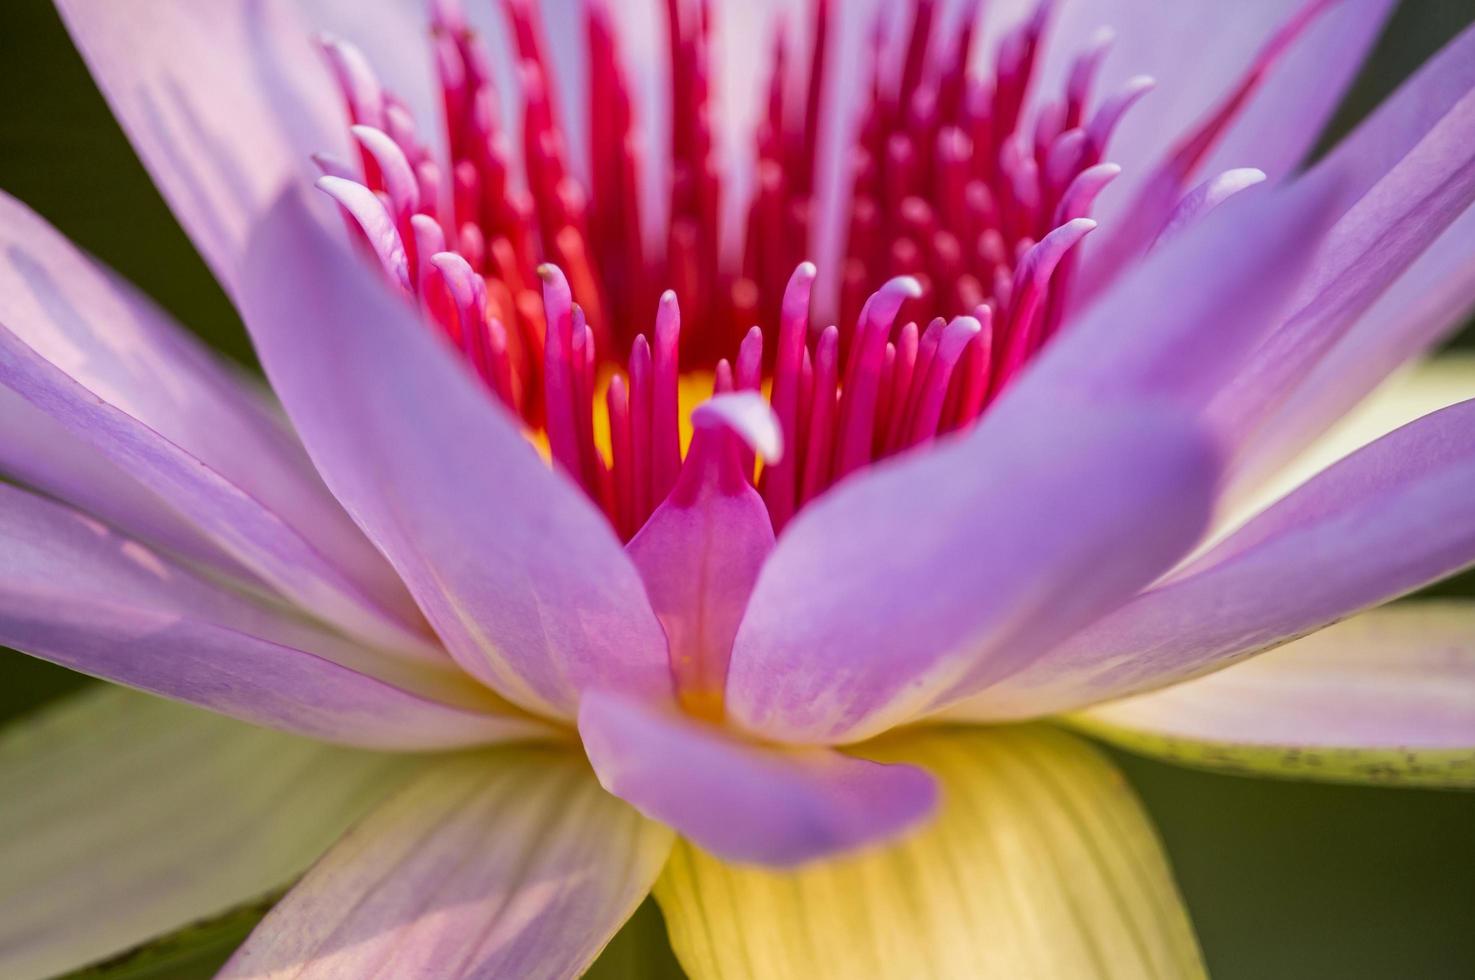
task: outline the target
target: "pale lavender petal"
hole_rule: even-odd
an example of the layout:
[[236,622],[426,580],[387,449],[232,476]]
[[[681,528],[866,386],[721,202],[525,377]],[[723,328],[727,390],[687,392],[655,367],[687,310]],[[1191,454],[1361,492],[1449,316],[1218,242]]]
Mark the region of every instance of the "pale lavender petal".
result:
[[765,400],[752,392],[716,396],[693,413],[694,433],[681,473],[672,491],[626,547],[640,574],[652,606],[665,631],[672,673],[680,697],[693,711],[719,710],[733,641],[760,569],[773,547],[774,534],[766,506],[742,470],[746,452],[733,430],[742,431],[769,462],[781,452],[779,423]]
[[200,579],[142,545],[69,508],[0,483],[0,644],[82,671],[267,726],[346,744],[395,749],[443,748],[544,735],[548,729],[511,711],[453,668],[406,663],[250,603]]
[[1220,391],[1275,323],[1287,300],[1300,285],[1338,201],[1335,189],[1309,181],[1285,186],[1253,186],[1230,197],[1189,228],[1173,236],[1117,282],[1034,361],[1017,384],[1006,391],[1000,405],[1020,400],[1049,402],[1062,396],[1103,398],[1164,398],[1196,413]]
[[1124,601],[1180,559],[1206,527],[1218,469],[1214,451],[1195,426],[1174,410],[1064,401],[999,405],[970,436],[873,468],[810,505],[788,526],[761,574],[734,646],[727,687],[728,711],[742,728],[782,742],[822,743],[860,740],[973,691]]
[[584,762],[569,751],[506,749],[441,758],[352,829],[265,918],[218,976],[227,980],[342,980],[371,976],[446,979],[578,977],[646,896],[672,849],[672,834],[601,790]]
[[248,580],[253,577],[167,505],[85,441],[13,391],[0,384],[0,471],[9,479],[68,502],[133,535],[200,564],[210,566],[230,576]]
[[[413,649],[425,646],[419,615],[395,575],[325,489],[297,443],[260,400],[147,299],[74,248],[39,217],[12,198],[0,197],[0,382],[70,434],[70,443],[85,442],[102,461],[89,467],[119,470],[188,521],[224,555],[215,562],[233,571],[241,565],[314,614],[369,637]],[[82,505],[97,496],[97,488],[81,482],[91,474],[50,468],[48,490]],[[142,536],[172,523],[148,513],[145,525],[126,529]]]
[[[1451,276],[1439,285],[1467,294],[1469,253],[1475,241],[1439,239],[1475,198],[1475,79],[1467,64],[1475,60],[1475,27],[1455,41],[1307,177],[1341,186],[1346,206],[1319,251],[1309,275],[1289,309],[1287,317],[1218,400],[1212,411],[1230,438],[1237,443],[1250,439],[1317,363],[1342,340],[1379,296],[1436,240],[1446,250],[1433,271]],[[1370,347],[1367,367],[1355,381],[1337,376],[1346,396],[1356,400],[1399,363],[1391,354],[1412,354],[1428,330],[1429,316],[1414,315],[1366,326],[1360,339],[1348,338],[1356,363],[1358,346]],[[1438,313],[1452,305],[1446,299],[1431,309]]]
[[1453,329],[1465,322],[1475,305],[1475,209],[1469,207],[1357,321],[1303,377],[1282,404],[1262,424],[1235,465],[1227,495],[1237,498],[1258,488],[1287,461],[1295,457],[1341,419],[1390,374],[1436,344]]
[[[1291,373],[1292,384],[1249,393],[1254,419],[1264,419],[1238,468],[1236,487],[1251,486],[1327,427],[1397,367],[1436,342],[1475,304],[1475,207],[1448,206],[1443,215],[1425,206],[1425,225],[1415,243],[1429,246],[1371,307],[1335,308],[1336,319],[1302,325],[1301,344],[1320,357],[1309,369]],[[1475,163],[1468,154],[1459,165],[1459,141],[1471,142],[1468,104],[1475,89],[1475,31],[1472,27],[1433,57],[1323,162],[1357,196],[1372,196],[1379,182],[1407,175],[1407,162],[1422,156],[1427,170],[1412,172],[1434,190],[1442,179],[1468,186]],[[1440,161],[1447,173],[1436,171],[1425,143],[1432,143],[1462,120],[1466,132],[1448,138],[1454,161]],[[1375,253],[1379,265],[1392,260],[1384,245]],[[1374,282],[1385,282],[1388,270],[1381,269]],[[1381,233],[1388,239],[1395,233],[1390,226]],[[1357,279],[1357,288],[1366,295],[1366,284]],[[1393,192],[1414,193],[1407,186]]]
[[[1217,469],[1205,440],[1186,419],[1221,387],[1295,285],[1332,200],[1323,188],[1299,186],[1277,191],[1245,190],[1156,252],[1032,365],[971,435],[935,451],[876,467],[809,507],[786,532],[760,578],[734,648],[728,688],[729,710],[741,724],[776,739],[821,742],[862,738],[974,690],[1123,601],[1181,557],[1201,529]],[[1260,247],[1238,247],[1251,234]],[[1129,407],[1146,400],[1159,408]]]
[[1335,464],[1169,578],[970,701],[968,717],[1006,719],[1051,713],[1159,687],[1202,674],[1409,592],[1475,563],[1475,403],[1473,399],[1445,409],[1401,428]]
[[1072,722],[1125,747],[1186,764],[1296,778],[1435,786],[1475,786],[1475,606],[1467,602],[1410,602],[1365,613],[1227,669],[1158,691],[1100,705],[1072,718]]
[[308,154],[318,149],[342,155],[347,133],[331,78],[312,42],[313,30],[293,4],[277,0],[226,0],[205,5],[185,0],[137,0],[123,5],[107,0],[58,0],[58,9],[104,95],[161,192],[229,294],[236,294],[241,264],[252,227],[287,182],[312,180]]
[[[1100,75],[1099,92],[1115,92],[1133,76],[1148,75],[1159,83],[1139,108],[1127,114],[1108,147],[1107,158],[1123,166],[1124,177],[1102,195],[1097,211],[1107,229],[1125,217],[1123,209],[1135,199],[1143,179],[1224,102],[1245,78],[1267,41],[1305,5],[1305,1],[1263,0],[1226,4],[1211,0],[1144,4],[1134,0],[1076,0],[1059,4],[1038,91],[1054,92],[1083,40],[1099,27],[1111,27],[1116,36]],[[1291,173],[1311,149],[1378,36],[1393,5],[1392,0],[1332,0],[1274,63],[1196,171],[1203,175],[1238,167],[1259,167],[1274,181]]]
[[5,788],[0,824],[0,975],[12,980],[66,975],[177,930],[227,912],[290,884],[351,825],[423,762],[418,756],[347,749],[258,727],[113,685],[93,685],[90,689],[28,713],[0,728],[0,786]]
[[937,792],[933,778],[915,766],[882,764],[821,748],[787,749],[745,742],[731,733],[678,714],[599,692],[587,692],[580,706],[578,731],[603,786],[651,818],[667,824],[704,849],[732,861],[788,866],[892,838],[918,825],[937,807]]
[[535,712],[572,717],[579,689],[590,685],[669,696],[671,686],[664,639],[636,571],[606,520],[574,486],[543,462],[514,421],[471,376],[403,298],[389,292],[375,271],[315,221],[298,195],[286,195],[265,221],[251,251],[243,293],[245,318],[272,381],[329,486],[394,565],[458,662],[508,699]]

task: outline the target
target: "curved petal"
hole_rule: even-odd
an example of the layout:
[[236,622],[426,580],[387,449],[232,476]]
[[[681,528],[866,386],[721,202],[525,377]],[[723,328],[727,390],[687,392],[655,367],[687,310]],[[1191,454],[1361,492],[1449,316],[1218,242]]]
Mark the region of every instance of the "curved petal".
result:
[[53,976],[123,951],[156,936],[262,896],[295,878],[344,830],[409,773],[413,757],[353,751],[262,729],[161,699],[108,686],[81,694],[0,730],[0,898],[0,974],[11,978]]
[[1475,206],[1466,210],[1358,320],[1299,381],[1244,449],[1229,492],[1232,496],[1255,489],[1258,483],[1346,414],[1362,397],[1403,364],[1434,345],[1466,321],[1475,304]]
[[439,759],[348,833],[265,919],[218,976],[226,980],[280,978],[311,980],[368,976],[457,978],[578,976],[645,897],[670,850],[671,834],[606,794],[572,752],[505,750]]
[[393,564],[459,663],[511,701],[536,712],[572,718],[579,689],[595,686],[657,696],[671,695],[665,640],[637,574],[607,521],[573,486],[544,463],[513,421],[452,357],[411,308],[314,220],[298,196],[288,194],[266,220],[247,264],[243,309],[264,365],[328,485]]
[[1395,598],[1475,563],[1475,403],[1472,399],[1402,427],[1329,468],[1172,576],[968,703],[957,717],[1000,719],[1027,717],[1069,709],[1182,681],[1304,635],[1361,610]]
[[1227,669],[1161,690],[1095,707],[1070,719],[1071,723],[1124,748],[1192,766],[1294,778],[1403,785],[1475,787],[1475,602],[1414,602],[1369,612]]
[[[1294,390],[1308,391],[1313,403],[1291,408],[1292,413],[1315,413],[1313,419],[1283,418],[1279,424],[1315,430],[1335,419],[1319,404],[1328,400],[1344,410],[1401,363],[1431,341],[1475,296],[1475,222],[1454,223],[1475,201],[1475,74],[1467,66],[1475,60],[1474,26],[1456,39],[1305,179],[1337,183],[1347,204],[1329,233],[1287,317],[1249,361],[1212,409],[1234,444],[1250,441]],[[1377,308],[1383,318],[1355,330],[1359,321],[1384,294],[1401,306]],[[1335,374],[1308,376],[1325,358]],[[1418,267],[1409,268],[1432,247],[1441,249]],[[1406,283],[1394,284],[1409,269]]]
[[[1106,92],[1128,87],[1130,76],[1145,74],[1159,82],[1140,111],[1126,114],[1106,156],[1123,167],[1124,177],[1107,188],[1096,208],[1106,226],[1101,241],[1089,246],[1078,294],[1085,300],[1156,239],[1179,199],[1203,176],[1238,167],[1256,167],[1275,181],[1290,174],[1312,148],[1392,7],[1390,0],[1302,0],[1291,3],[1255,2],[1228,7],[1202,2],[1155,5],[1149,14],[1130,1],[1108,0],[1121,31],[1103,72]],[[1103,12],[1068,4],[1064,20]]]
[[1001,405],[969,437],[875,468],[863,478],[843,483],[797,515],[760,574],[735,642],[728,675],[727,702],[731,716],[746,729],[780,741],[819,743],[861,740],[970,692],[1123,602],[1182,557],[1206,527],[1218,471],[1213,450],[1191,422],[1174,411],[1062,403],[1022,416]]
[[143,0],[123,6],[106,0],[56,0],[61,15],[114,113],[168,203],[229,294],[235,295],[248,238],[256,221],[289,181],[312,181],[309,153],[324,150],[342,154],[347,138],[331,79],[312,43],[312,30],[292,4],[278,0],[229,0],[204,6],[185,0]]
[[[426,642],[406,624],[424,625],[392,571],[330,496],[296,444],[261,402],[151,302],[81,253],[21,203],[0,194],[0,381],[69,434],[187,519],[228,558],[213,562],[233,571],[242,564],[296,603],[369,638],[414,649]],[[47,489],[80,503],[97,496],[97,487],[54,481]],[[150,513],[147,525],[127,530],[143,534],[164,524]],[[87,478],[93,473],[52,473],[53,477]]]
[[1121,777],[1101,755],[1066,733],[1040,728],[916,732],[898,735],[866,749],[877,758],[923,766],[936,774],[943,789],[941,816],[926,830],[890,847],[783,873],[731,866],[687,843],[679,843],[655,889],[680,963],[694,980],[872,977],[1015,977],[1188,978],[1205,976],[1189,923],[1150,823]]
[[449,665],[408,663],[258,607],[196,577],[147,548],[66,507],[0,483],[0,643],[75,669],[261,724],[342,743],[371,747],[410,749],[441,748],[547,734],[547,728],[510,710]]
[[[1101,214],[1109,221],[1115,209],[1130,200],[1135,179],[1145,175],[1232,93],[1251,69],[1266,43],[1306,2],[1253,0],[1228,6],[1210,0],[1144,5],[1133,0],[1086,0],[1061,4],[1049,38],[1041,92],[1055,92],[1050,80],[1063,77],[1080,41],[1102,26],[1113,28],[1116,37],[1100,76],[1100,91],[1114,91],[1134,75],[1148,74],[1159,83],[1140,112],[1127,114],[1107,155],[1125,169],[1121,188],[1103,194]],[[1256,166],[1274,179],[1289,173],[1309,152],[1376,39],[1393,5],[1389,0],[1338,0],[1326,5],[1256,86],[1200,169],[1205,174],[1235,167]]]
[[7,387],[0,385],[0,471],[5,477],[53,497],[62,499],[118,528],[201,565],[210,566],[231,577],[250,581],[253,577],[164,502],[63,425]]
[[1254,186],[1235,195],[1138,264],[1048,346],[1001,399],[1000,405],[1034,398],[1047,403],[1065,396],[1114,400],[1125,398],[1171,399],[1195,415],[1222,390],[1269,331],[1303,280],[1339,202],[1337,188],[1328,181],[1298,181],[1285,187]]
[[889,839],[920,825],[936,806],[936,788],[930,776],[913,766],[884,765],[825,749],[782,749],[745,742],[724,731],[670,711],[650,708],[620,697],[588,692],[580,704],[579,734],[602,785],[649,817],[674,827],[686,838],[728,860],[778,866],[789,866]]
[[697,428],[673,489],[626,546],[666,636],[671,670],[678,694],[689,712],[721,715],[721,702],[733,640],[760,570],[772,550],[775,537],[766,505],[750,482],[752,464],[737,433],[742,430],[755,449],[761,442],[765,463],[781,453],[781,429],[766,401],[753,392],[720,395],[702,404],[693,415]]
[[1395,430],[1426,415],[1475,397],[1475,354],[1455,350],[1435,356],[1394,375],[1350,411],[1342,413],[1338,421],[1269,477],[1247,487],[1230,513],[1224,513],[1222,502],[1219,526],[1227,533],[1243,525],[1246,521],[1334,463]]

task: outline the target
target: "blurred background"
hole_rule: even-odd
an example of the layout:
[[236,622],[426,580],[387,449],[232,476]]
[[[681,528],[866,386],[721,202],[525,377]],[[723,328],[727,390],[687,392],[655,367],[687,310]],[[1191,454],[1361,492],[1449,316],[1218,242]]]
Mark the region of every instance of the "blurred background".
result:
[[[1312,785],[1197,773],[1113,752],[1157,821],[1193,916],[1211,973],[1220,980],[1290,978],[1475,978],[1475,794]],[[75,241],[139,285],[222,353],[248,366],[255,363],[239,321],[152,186],[98,94],[48,0],[0,0],[0,187],[29,204]],[[1444,42],[1475,18],[1475,0],[1404,0],[1322,144],[1350,127]],[[91,681],[0,648],[0,724]],[[198,948],[152,966],[138,963],[108,977],[207,977],[261,914],[248,911],[218,926]],[[647,977],[671,971],[669,953],[656,964],[642,959],[661,944],[660,918],[647,906],[601,961],[603,975]],[[1475,577],[1468,575],[1436,591],[1475,595]],[[1475,331],[1467,327],[1452,343],[1475,349]],[[0,786],[0,801],[25,787]]]

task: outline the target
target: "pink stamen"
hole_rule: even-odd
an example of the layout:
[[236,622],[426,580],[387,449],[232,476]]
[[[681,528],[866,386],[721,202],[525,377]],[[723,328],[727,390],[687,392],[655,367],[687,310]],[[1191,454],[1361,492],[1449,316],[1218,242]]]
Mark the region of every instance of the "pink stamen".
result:
[[[614,9],[607,0],[584,0],[590,182],[576,178],[535,2],[500,0],[515,50],[521,131],[503,125],[489,55],[455,0],[430,0],[431,52],[447,137],[443,155],[423,143],[417,122],[349,42],[321,41],[359,153],[356,165],[319,156],[320,188],[339,204],[353,235],[451,343],[496,399],[533,431],[545,433],[553,464],[600,506],[623,539],[635,537],[693,468],[690,448],[684,462],[679,411],[683,370],[711,369],[714,390],[728,398],[766,399],[782,454],[755,450],[724,429],[735,466],[780,532],[803,505],[868,464],[972,424],[1059,329],[1094,198],[1120,171],[1102,157],[1120,118],[1151,86],[1140,77],[1094,105],[1093,90],[1111,38],[1103,31],[1078,53],[1054,98],[1030,98],[1053,0],[1000,37],[991,75],[969,73],[981,3],[967,2],[948,44],[936,43],[944,8],[935,0],[918,0],[909,24],[894,38],[877,19],[869,91],[853,145],[842,150],[850,187],[836,309],[810,309],[819,270],[807,260],[819,211],[818,142],[830,79],[831,0],[807,0],[808,44],[799,46],[786,26],[775,37],[767,104],[750,148],[754,185],[740,247],[728,255],[717,234],[725,187],[712,135],[711,14],[707,0],[666,0],[666,47],[671,83],[667,224],[647,237],[640,200],[643,167],[637,102],[618,48]],[[1216,203],[1238,178],[1227,177],[1184,204],[1184,222]],[[1289,39],[1324,0],[1315,0],[1285,32]],[[1281,39],[1256,62],[1261,73],[1288,41]],[[1201,156],[1219,123],[1183,152]]]

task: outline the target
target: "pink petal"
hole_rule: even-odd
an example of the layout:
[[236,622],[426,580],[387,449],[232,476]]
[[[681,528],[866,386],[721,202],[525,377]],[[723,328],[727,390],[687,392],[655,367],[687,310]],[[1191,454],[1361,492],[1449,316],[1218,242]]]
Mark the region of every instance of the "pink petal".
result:
[[1075,719],[1083,726],[1129,748],[1208,767],[1229,766],[1297,778],[1469,786],[1475,783],[1475,607],[1465,602],[1409,602],[1365,613],[1230,668],[1158,691],[1098,706]]
[[970,702],[967,717],[1005,719],[1050,713],[1158,687],[1195,676],[1308,633],[1361,610],[1392,599],[1475,563],[1475,403],[1472,399],[1402,427],[1330,467],[1168,579]]
[[0,470],[10,479],[70,503],[131,534],[201,564],[211,566],[232,577],[250,580],[252,576],[162,501],[59,422],[10,389],[0,385]]
[[706,726],[687,717],[600,692],[589,692],[580,706],[579,731],[602,785],[650,817],[668,824],[699,846],[727,860],[787,866],[893,837],[915,826],[935,810],[938,795],[932,777],[914,766],[881,764],[824,749],[781,749],[744,742],[719,728]]
[[[411,650],[428,648],[416,610],[393,573],[325,489],[301,449],[261,401],[145,298],[82,254],[23,205],[0,194],[0,383],[50,418],[49,428],[68,431],[70,444],[87,443],[100,462],[77,463],[78,449],[59,446],[75,463],[52,465],[24,461],[13,470],[45,470],[46,489],[83,504],[97,497],[97,488],[83,483],[101,468],[122,472],[192,524],[224,557],[211,562],[233,571],[242,565],[293,601],[348,630]],[[179,538],[177,523],[148,511],[135,533],[163,530],[171,543]],[[107,517],[128,517],[114,505],[104,506]]]
[[444,748],[543,735],[547,729],[510,711],[451,668],[406,663],[250,603],[200,579],[143,546],[70,509],[0,483],[0,643],[78,670],[260,724],[337,742],[376,748],[415,749]]
[[1002,400],[1049,400],[1062,396],[1105,398],[1168,398],[1197,413],[1221,390],[1277,320],[1277,315],[1302,281],[1337,204],[1336,188],[1305,181],[1282,187],[1254,186],[1233,195],[1189,228],[1173,236],[1116,283],[1039,356]]
[[[1053,93],[1082,41],[1100,26],[1111,27],[1116,36],[1099,77],[1098,92],[1114,92],[1133,76],[1148,74],[1159,84],[1138,109],[1126,115],[1108,147],[1107,158],[1123,166],[1124,177],[1103,195],[1097,210],[1106,228],[1123,219],[1122,209],[1135,198],[1141,181],[1222,103],[1246,75],[1267,42],[1307,1],[1257,0],[1226,5],[1215,0],[1143,4],[1133,0],[1076,0],[1059,4],[1056,25],[1048,37],[1040,91]],[[1235,167],[1257,167],[1275,180],[1289,174],[1310,151],[1377,38],[1393,4],[1391,0],[1335,0],[1314,18],[1258,85],[1196,171],[1201,177]]]
[[[1313,365],[1356,323],[1360,315],[1475,199],[1475,90],[1473,86],[1431,127],[1421,140],[1358,197],[1331,229],[1285,323],[1272,334],[1213,409],[1221,424],[1234,440],[1246,440]],[[1362,162],[1339,153],[1317,168],[1308,179],[1343,182],[1344,172],[1357,179]],[[1475,58],[1475,30],[1468,33],[1462,53]]]
[[1219,410],[1241,438],[1250,438],[1235,485],[1250,486],[1318,435],[1394,369],[1423,350],[1460,321],[1475,299],[1475,170],[1475,29],[1470,29],[1430,61],[1317,168],[1342,183],[1349,200],[1356,201],[1335,228],[1303,294],[1301,308],[1257,357],[1254,371],[1225,396]]
[[218,976],[227,980],[341,980],[371,976],[453,980],[500,977],[579,977],[647,894],[670,852],[672,835],[601,791],[585,765],[571,753],[511,749],[441,758],[352,829],[265,918]]
[[242,292],[245,317],[267,372],[330,488],[394,565],[461,666],[510,700],[535,712],[572,717],[579,689],[591,685],[664,696],[670,693],[665,641],[636,572],[608,523],[576,488],[544,463],[516,426],[402,298],[389,292],[375,272],[313,220],[299,196],[287,194],[268,217],[251,250]]
[[203,5],[186,0],[140,0],[122,6],[109,0],[58,0],[58,9],[110,105],[165,198],[227,291],[236,294],[242,258],[252,227],[287,182],[312,180],[308,154],[319,149],[341,154],[347,136],[330,77],[312,42],[312,28],[292,5],[281,0],[231,0]]
[[733,639],[760,569],[773,546],[774,534],[765,504],[742,471],[744,448],[728,426],[754,428],[749,437],[755,442],[770,442],[766,452],[777,456],[779,447],[764,436],[778,436],[777,422],[764,399],[750,392],[719,396],[699,407],[693,416],[695,431],[680,475],[672,491],[627,546],[667,637],[671,667],[678,693],[693,711],[719,710]]
[[[1324,188],[1302,184],[1279,191],[1243,191],[1157,251],[1049,348],[1007,392],[974,433],[944,448],[873,469],[802,512],[764,569],[735,644],[728,685],[729,710],[738,722],[771,738],[807,742],[861,739],[979,688],[1123,601],[1181,557],[1202,529],[1218,467],[1204,437],[1187,420],[1219,390],[1295,286],[1333,198]],[[897,525],[897,514],[917,514],[910,526]]]
[[1212,448],[1179,412],[1064,401],[1023,413],[1000,406],[969,436],[882,466],[839,486],[798,514],[764,567],[734,645],[727,687],[728,710],[741,727],[782,742],[821,743],[861,740],[968,693],[1118,605],[1177,561],[1206,527],[1217,470]]

